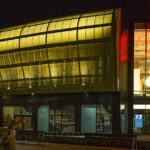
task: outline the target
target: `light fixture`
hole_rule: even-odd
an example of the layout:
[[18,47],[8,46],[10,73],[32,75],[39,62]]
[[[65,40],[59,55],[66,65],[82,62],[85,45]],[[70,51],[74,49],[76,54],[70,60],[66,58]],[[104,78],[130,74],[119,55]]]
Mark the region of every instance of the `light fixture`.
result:
[[32,91],[31,95],[34,96],[34,93]]
[[30,84],[29,88],[31,89],[32,87]]
[[150,87],[150,75],[148,78],[147,76],[146,82],[146,86],[149,87]]
[[10,87],[8,85],[7,90],[10,90]]
[[85,86],[85,83],[82,83],[82,86]]

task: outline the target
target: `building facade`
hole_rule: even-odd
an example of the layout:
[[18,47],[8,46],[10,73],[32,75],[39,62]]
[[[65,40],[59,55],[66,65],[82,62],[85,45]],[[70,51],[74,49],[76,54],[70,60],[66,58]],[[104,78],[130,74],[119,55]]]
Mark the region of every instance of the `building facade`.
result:
[[149,82],[148,70],[149,24],[145,23],[140,23],[128,22],[122,14],[120,9],[112,9],[102,11],[80,14],[77,15],[51,19],[22,25],[10,28],[5,28],[0,30],[0,72],[1,118],[1,125],[7,125],[8,117],[17,120],[22,117],[25,123],[24,130],[42,130],[48,132],[61,132],[104,133],[111,133],[116,134],[121,133],[144,132],[149,133],[149,116],[148,93]]

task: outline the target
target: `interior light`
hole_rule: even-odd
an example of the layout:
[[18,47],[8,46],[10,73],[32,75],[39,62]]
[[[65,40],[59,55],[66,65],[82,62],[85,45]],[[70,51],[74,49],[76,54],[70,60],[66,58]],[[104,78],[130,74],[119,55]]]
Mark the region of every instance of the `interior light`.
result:
[[34,93],[31,93],[32,96],[34,96]]
[[7,87],[7,90],[10,90],[10,87]]
[[30,84],[29,88],[31,89],[32,87]]
[[150,87],[150,78],[149,76],[146,80],[146,86],[149,87]]
[[85,86],[85,83],[82,83],[82,86]]

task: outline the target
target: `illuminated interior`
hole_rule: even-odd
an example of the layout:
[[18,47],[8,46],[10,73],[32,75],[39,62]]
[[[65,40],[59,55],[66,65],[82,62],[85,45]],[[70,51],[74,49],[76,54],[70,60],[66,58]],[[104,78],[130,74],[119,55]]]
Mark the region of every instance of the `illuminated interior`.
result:
[[85,14],[52,19],[18,26],[10,28],[2,29],[0,31],[0,89],[2,95],[13,94],[24,94],[33,92],[44,93],[67,92],[81,92],[85,90],[88,91],[111,91],[116,90],[116,71],[114,68],[116,60],[113,58],[116,54],[115,45],[115,36],[116,31],[115,24],[118,11],[114,10],[107,10],[109,11],[104,11]]
[[134,39],[134,94],[136,95],[143,96],[144,94],[148,96],[150,95],[150,30],[148,24],[142,23],[137,23],[139,24],[135,24]]

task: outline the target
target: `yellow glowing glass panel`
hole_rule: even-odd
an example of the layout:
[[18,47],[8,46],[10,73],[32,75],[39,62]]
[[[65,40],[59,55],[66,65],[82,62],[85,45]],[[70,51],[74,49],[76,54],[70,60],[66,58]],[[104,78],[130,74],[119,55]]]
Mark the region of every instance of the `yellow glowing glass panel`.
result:
[[63,67],[64,63],[57,63],[57,76],[63,76]]
[[79,67],[77,66],[79,66],[78,63],[79,62],[71,62],[72,68],[72,76],[76,76],[79,75]]
[[43,72],[43,76],[45,77],[49,77],[50,76],[49,73],[49,69],[48,64],[44,64],[43,66],[42,64]]
[[15,60],[14,53],[10,53],[8,54],[9,56],[10,62],[11,64],[15,64]]
[[60,22],[56,22],[55,30],[61,30],[62,29],[63,21],[58,21]]
[[76,41],[77,36],[76,31],[77,30],[72,30],[74,31],[69,31],[69,41],[71,42],[72,41]]
[[16,29],[15,32],[15,38],[16,36],[20,36],[20,35],[22,28],[18,29]]
[[54,48],[48,48],[48,54],[49,60],[53,60],[56,59],[56,54],[54,50],[56,49]]
[[70,28],[74,28],[77,27],[78,21],[78,19],[72,19],[71,21]]
[[58,76],[57,73],[57,65],[55,64],[50,64],[51,73],[51,77],[57,77]]
[[53,44],[54,42],[54,34],[50,33],[52,34],[48,34],[47,37],[47,44]]
[[48,59],[47,56],[48,58],[47,53],[46,49],[41,49],[43,50],[40,50],[41,57],[41,61],[47,60]]
[[65,29],[69,28],[71,20],[65,20],[63,23],[63,29]]
[[62,32],[62,42],[69,42],[69,32],[67,30],[66,32]]
[[86,40],[90,40],[94,39],[94,28],[88,28],[90,29],[86,29]]
[[61,32],[56,32],[58,33],[54,33],[54,43],[61,43]]
[[112,14],[108,14],[110,15],[105,15],[104,18],[104,24],[111,23],[112,21]]
[[3,55],[0,55],[0,65],[4,65],[5,64],[3,59]]
[[15,31],[16,30],[13,30],[9,31],[9,37],[8,35],[9,38],[14,37]]
[[80,29],[82,30],[78,30],[78,40],[85,40],[85,31],[87,30],[83,29]]
[[5,32],[0,32],[0,39],[4,39],[4,36]]
[[43,24],[42,23],[41,28],[40,32],[46,32],[47,30],[48,22],[47,24]]
[[23,79],[24,78],[23,74],[22,67],[17,67],[17,73],[18,79]]
[[39,33],[41,28],[41,25],[36,25],[34,29],[34,33]]
[[12,48],[13,44],[13,40],[9,40],[7,41],[7,45],[5,49],[6,50],[10,50]]
[[25,78],[27,78],[25,79],[30,78],[29,66],[25,66],[23,67]]
[[32,46],[35,46],[40,45],[39,40],[40,40],[40,36],[33,36],[33,37],[32,41],[33,39],[32,43],[33,41]]
[[5,39],[9,37],[10,31],[5,31],[3,37]]
[[103,17],[105,16],[102,15],[100,16],[96,16],[95,25],[98,25],[103,24]]
[[26,46],[26,38],[21,38],[20,41],[20,48],[25,48]]
[[11,50],[19,48],[19,39],[13,39],[15,40],[11,40],[0,42],[1,47],[0,45],[0,51],[5,50]]
[[19,48],[19,39],[14,39],[13,41],[13,45],[12,49],[15,49]]
[[1,72],[2,80],[10,80],[11,79],[10,70],[11,69],[1,69],[0,72]]
[[87,26],[90,26],[94,25],[95,21],[95,16],[93,17],[88,17],[87,22]]
[[38,45],[44,45],[46,42],[46,35],[41,35],[39,36],[40,40]]
[[86,48],[87,46],[84,44],[80,45],[79,46],[79,56],[82,57],[87,57]]
[[81,18],[79,22],[79,27],[84,26],[86,26],[87,22],[87,18]]
[[88,75],[88,66],[87,61],[80,61],[81,75]]
[[56,22],[53,22],[49,24],[48,31],[54,31],[55,30]]
[[70,51],[69,46],[64,46],[62,49],[62,51],[63,59],[70,58]]
[[12,78],[10,79],[14,80],[18,79],[17,70],[17,68],[11,68],[11,72]]
[[20,54],[21,53],[17,52],[15,54],[15,59],[16,63],[21,63]]
[[41,61],[41,51],[39,50],[35,50],[33,51],[34,55],[35,61]]
[[28,31],[29,27],[24,27],[26,28],[23,28],[21,35],[26,35]]
[[108,38],[111,37],[111,26],[105,26],[107,27],[103,27],[103,34],[104,38]]
[[25,77],[26,79],[31,78],[31,66],[23,66],[24,72]]
[[26,40],[26,46],[24,47],[31,47],[32,45],[33,40],[32,42],[33,38],[33,37],[27,37]]
[[34,32],[35,26],[32,26],[28,27],[28,32],[26,33],[27,35],[35,33]]
[[95,28],[95,39],[101,39],[102,37],[102,27],[99,27]]
[[0,33],[0,39],[4,39],[16,37],[20,35],[21,29],[21,28],[12,30],[6,31],[4,31]]

